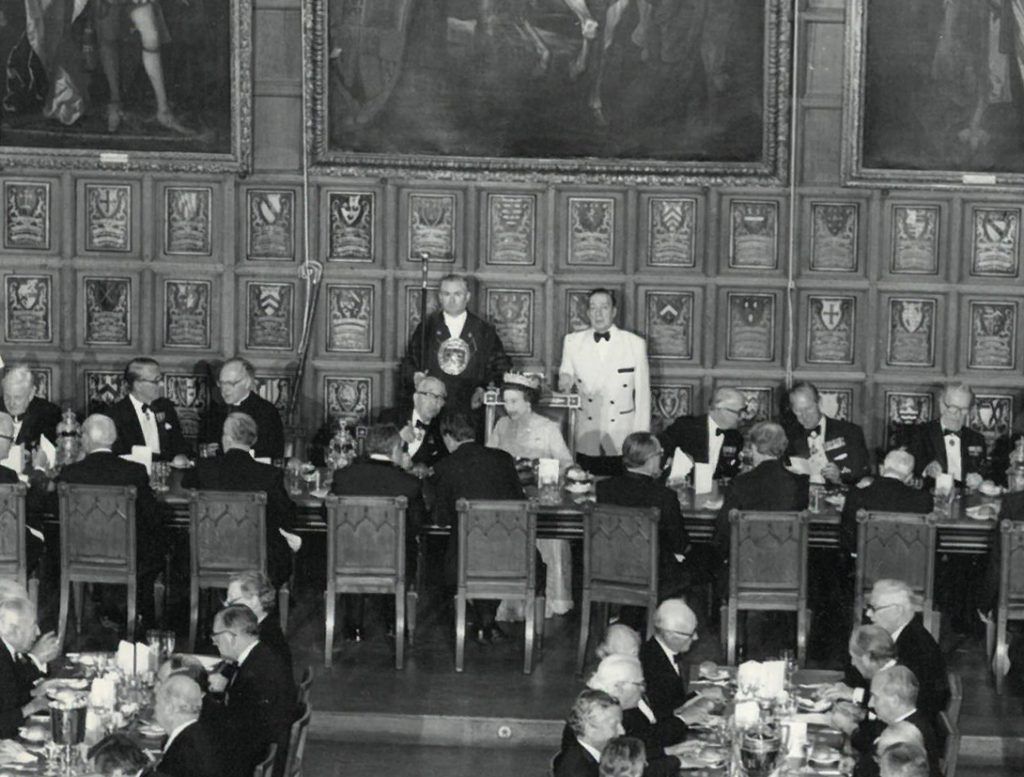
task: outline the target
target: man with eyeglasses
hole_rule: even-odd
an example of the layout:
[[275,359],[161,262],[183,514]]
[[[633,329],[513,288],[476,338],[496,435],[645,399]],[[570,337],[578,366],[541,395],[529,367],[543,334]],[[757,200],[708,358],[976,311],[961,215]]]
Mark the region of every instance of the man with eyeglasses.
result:
[[33,448],[38,445],[40,437],[44,435],[56,445],[56,429],[61,419],[61,410],[56,404],[37,396],[34,377],[29,367],[24,364],[15,364],[8,367],[2,380],[2,397],[0,397],[0,412],[9,413],[14,421],[14,444]]
[[817,388],[810,382],[798,382],[788,392],[789,406],[794,418],[785,427],[789,443],[787,453],[789,457],[804,459],[810,463],[810,483],[855,484],[869,472],[869,457],[862,428],[854,423],[830,417],[822,413],[820,407],[820,398]]
[[947,385],[943,390],[940,399],[940,418],[918,425],[909,447],[916,461],[915,474],[933,481],[941,474],[949,474],[957,484],[962,483],[973,489],[979,486],[988,470],[987,451],[984,436],[967,426],[974,397],[972,389],[966,384]]
[[650,706],[657,719],[665,719],[672,716],[687,703],[699,695],[688,691],[689,664],[684,658],[698,638],[696,615],[682,599],[667,599],[659,604],[654,615],[654,635],[641,646],[640,658]]
[[290,727],[296,716],[296,690],[290,670],[275,652],[259,640],[257,618],[249,608],[243,605],[229,605],[215,615],[211,637],[221,656],[238,665],[230,680],[217,672],[209,676],[210,692],[202,717],[220,728],[235,774],[252,774],[256,764],[264,757],[270,743],[278,744],[274,775],[281,775],[287,758]]
[[112,450],[119,455],[131,453],[134,446],[143,446],[151,450],[153,461],[170,461],[176,466],[187,466],[189,447],[182,434],[180,423],[174,404],[163,396],[163,379],[158,362],[151,358],[141,357],[131,360],[125,368],[124,377],[128,394],[103,412],[113,419],[117,432],[117,439]]
[[284,431],[280,413],[275,405],[259,396],[255,391],[256,385],[255,368],[248,360],[236,357],[225,362],[221,368],[217,382],[224,403],[212,401],[201,426],[199,441],[201,445],[219,444],[225,419],[229,413],[242,412],[255,421],[258,433],[254,456],[272,460],[284,458]]
[[410,406],[388,409],[381,412],[379,422],[393,424],[399,428],[403,451],[407,455],[411,469],[418,477],[425,477],[437,461],[449,454],[438,427],[440,415],[446,404],[447,391],[444,383],[436,377],[425,375],[418,380]]
[[740,454],[743,448],[743,437],[739,428],[746,406],[746,398],[740,391],[729,387],[721,387],[715,391],[706,414],[695,416],[681,416],[657,436],[667,457],[672,457],[677,448],[697,462],[715,465],[714,478],[733,478],[740,468]]
[[[657,481],[661,468],[662,448],[656,437],[648,432],[634,432],[625,438],[622,447],[624,474],[598,481],[596,485],[596,496],[598,503],[632,507],[657,507],[660,515],[658,526],[659,554],[658,580],[659,598],[664,599],[681,595],[691,583],[694,573],[684,561],[690,551],[690,543],[676,492]],[[642,611],[638,612],[639,608],[629,608],[621,620],[638,628]]]

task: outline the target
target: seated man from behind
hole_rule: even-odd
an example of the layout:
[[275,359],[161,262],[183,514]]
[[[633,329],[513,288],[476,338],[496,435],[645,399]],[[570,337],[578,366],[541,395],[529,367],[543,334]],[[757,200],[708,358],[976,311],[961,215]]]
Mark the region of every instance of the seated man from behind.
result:
[[44,435],[56,446],[56,429],[61,419],[61,412],[58,406],[36,395],[35,382],[28,365],[20,364],[9,366],[2,380],[2,398],[0,398],[0,411],[9,413],[12,417],[15,427],[13,444],[34,448],[38,446],[40,437]]
[[158,725],[168,732],[168,738],[164,746],[162,755],[155,765],[155,772],[166,777],[223,777],[226,769],[223,744],[207,722],[199,720],[204,696],[198,684],[183,674],[172,674],[155,688],[154,717]]
[[[335,471],[331,487],[332,494],[347,496],[374,496],[405,497],[407,501],[405,521],[405,537],[406,581],[415,580],[416,571],[417,539],[426,510],[422,493],[421,480],[400,468],[403,457],[403,440],[394,424],[379,424],[370,427],[364,442],[364,455],[343,469]],[[362,638],[364,597],[360,595],[346,595],[346,636],[357,641]],[[376,597],[383,606],[380,615],[385,623],[394,624],[394,596]]]
[[49,700],[45,693],[34,694],[34,685],[46,672],[46,663],[56,658],[59,653],[59,646],[53,633],[39,638],[35,606],[27,599],[12,598],[0,600],[0,669],[0,738],[10,739],[18,737],[18,729],[29,715],[47,709]]
[[748,443],[754,467],[750,471],[740,474],[730,483],[717,519],[714,541],[724,562],[728,562],[730,533],[729,514],[731,510],[748,511],[794,511],[806,509],[808,502],[808,480],[806,476],[797,475],[787,470],[781,459],[788,445],[786,434],[779,424],[765,421],[756,424],[748,431]]
[[267,496],[266,513],[266,532],[268,573],[275,586],[283,584],[290,576],[292,561],[292,550],[297,550],[302,541],[291,532],[294,522],[295,507],[285,490],[282,469],[255,461],[251,453],[257,442],[257,425],[250,416],[240,412],[230,414],[224,422],[221,440],[224,456],[212,458],[199,458],[194,469],[186,473],[181,485],[186,489],[265,492]]
[[597,502],[630,507],[657,507],[660,514],[658,526],[659,563],[658,574],[659,600],[681,595],[689,586],[693,575],[684,560],[691,548],[680,507],[677,493],[656,480],[661,472],[662,447],[657,438],[648,432],[634,432],[625,438],[622,448],[624,474],[596,482]]
[[267,645],[284,660],[290,671],[293,667],[291,651],[280,625],[280,620],[277,608],[277,592],[268,576],[257,570],[247,570],[233,574],[230,578],[225,601],[229,605],[240,604],[249,607],[258,619],[258,635],[261,642]]
[[914,474],[914,456],[903,450],[893,450],[887,454],[882,466],[880,476],[864,487],[854,486],[848,491],[841,515],[840,539],[843,550],[848,554],[856,553],[857,531],[856,515],[858,510],[904,513],[929,513],[933,507],[933,498],[929,492],[908,485]]
[[929,777],[929,768],[927,754],[923,747],[901,742],[889,746],[880,751],[878,758],[879,771],[880,777]]
[[122,459],[111,451],[116,441],[116,430],[113,420],[102,414],[93,414],[86,418],[81,427],[82,447],[86,455],[79,461],[64,466],[57,479],[57,483],[109,486],[133,486],[136,490],[136,556],[138,585],[137,606],[140,619],[145,623],[153,623],[153,584],[162,568],[166,543],[155,497],[151,488],[146,468],[142,464]]
[[125,777],[147,773],[144,770],[151,765],[150,759],[142,749],[127,733],[116,732],[107,735],[88,750],[88,757],[95,773],[104,777]]
[[228,762],[236,767],[239,774],[252,774],[255,765],[264,758],[271,742],[278,744],[275,777],[282,773],[287,754],[290,729],[296,714],[296,690],[291,673],[281,658],[268,646],[259,641],[257,617],[245,605],[231,605],[221,610],[214,618],[212,633],[213,642],[222,656],[238,665],[227,694],[228,679],[221,674],[211,674],[209,701],[203,712],[209,714],[208,720],[218,727],[226,745]]
[[555,756],[552,769],[554,777],[598,777],[602,752],[611,739],[624,735],[622,723],[622,711],[616,699],[607,693],[602,691],[588,689],[581,692],[575,701],[567,722],[573,736],[569,741],[563,743],[561,751]]

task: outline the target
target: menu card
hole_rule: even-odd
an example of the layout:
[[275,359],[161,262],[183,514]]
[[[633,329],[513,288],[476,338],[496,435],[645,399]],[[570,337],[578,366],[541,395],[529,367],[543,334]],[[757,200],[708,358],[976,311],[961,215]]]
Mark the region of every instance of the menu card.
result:
[[686,453],[677,447],[673,454],[670,472],[667,479],[667,484],[674,487],[682,484],[693,469],[694,463],[693,459]]

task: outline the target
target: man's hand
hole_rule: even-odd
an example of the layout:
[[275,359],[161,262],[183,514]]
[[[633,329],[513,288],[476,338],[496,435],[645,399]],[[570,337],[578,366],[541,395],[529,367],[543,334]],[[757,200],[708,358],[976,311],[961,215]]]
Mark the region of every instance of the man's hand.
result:
[[834,462],[830,462],[822,468],[821,473],[823,478],[830,483],[837,484],[841,483],[841,477],[839,467]]
[[26,718],[35,713],[48,709],[49,703],[49,699],[44,693],[44,695],[34,698],[21,708],[22,716]]
[[853,701],[853,689],[849,686],[841,682],[837,682],[831,686],[821,689],[819,698],[832,701],[842,700]]
[[402,427],[399,433],[401,438],[407,445],[413,443],[417,438],[417,432],[412,423],[411,422]]
[[61,645],[57,635],[53,632],[48,632],[38,638],[29,653],[42,663],[48,663],[56,658],[60,655]]
[[408,471],[421,480],[430,477],[433,473],[432,468],[423,463],[415,463],[417,464],[412,464]]
[[853,733],[859,725],[858,721],[848,714],[841,708],[834,709],[829,718],[831,726],[849,735]]
[[43,451],[41,446],[37,447],[32,456],[32,465],[34,469],[41,470],[45,472],[48,472],[50,465],[49,459],[45,452]]
[[570,393],[574,384],[574,380],[573,376],[567,373],[560,373],[558,380],[558,390],[562,393]]
[[215,693],[222,693],[227,689],[228,679],[222,674],[218,672],[209,674],[207,679],[209,690]]
[[483,404],[484,395],[485,391],[483,387],[477,387],[472,394],[470,405],[471,409],[479,409]]
[[979,473],[971,472],[966,475],[965,482],[966,487],[971,490],[976,490],[981,486],[983,479]]
[[171,462],[171,466],[178,468],[185,468],[189,466],[189,458],[184,454],[178,454],[173,457]]
[[416,371],[413,375],[413,383],[414,389],[418,389],[420,383],[426,376],[426,371]]
[[943,469],[941,464],[936,461],[932,461],[923,469],[923,476],[935,480],[939,475],[943,474]]

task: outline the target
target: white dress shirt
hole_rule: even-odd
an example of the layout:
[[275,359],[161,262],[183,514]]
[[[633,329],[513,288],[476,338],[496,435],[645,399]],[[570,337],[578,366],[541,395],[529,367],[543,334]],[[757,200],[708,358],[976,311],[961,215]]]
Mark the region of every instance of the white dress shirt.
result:
[[137,399],[134,395],[129,394],[130,400],[134,409],[144,436],[146,445],[155,455],[160,453],[160,445],[157,421],[154,413],[149,406],[143,409],[143,403]]
[[720,455],[721,449],[724,443],[724,434],[717,434],[719,427],[709,414],[707,418],[708,450],[708,463],[712,468],[713,472],[717,467]]
[[460,337],[467,318],[467,312],[463,311],[462,313],[454,317],[450,316],[446,313],[443,314],[444,321],[450,333],[451,337],[456,338]]
[[947,463],[946,472],[958,481],[963,480],[962,473],[962,457],[961,440],[960,436],[952,434],[946,434],[944,437]]

